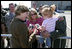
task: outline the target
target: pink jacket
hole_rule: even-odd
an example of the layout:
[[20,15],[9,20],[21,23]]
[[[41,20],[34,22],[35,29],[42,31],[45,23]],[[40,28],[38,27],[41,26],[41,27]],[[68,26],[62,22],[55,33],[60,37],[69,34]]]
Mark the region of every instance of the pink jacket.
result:
[[[31,20],[27,20],[27,26],[29,26],[29,24],[33,24],[33,25],[37,24],[42,25],[43,19],[44,18],[37,18],[35,22]],[[36,33],[39,34],[40,34],[40,32]]]

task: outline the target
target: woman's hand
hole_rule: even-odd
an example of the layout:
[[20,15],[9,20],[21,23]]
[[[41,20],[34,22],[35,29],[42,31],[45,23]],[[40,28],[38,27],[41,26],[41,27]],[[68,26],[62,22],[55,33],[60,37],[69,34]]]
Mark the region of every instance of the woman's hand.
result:
[[29,43],[31,41],[33,37],[38,31],[37,29],[34,29],[33,33],[29,36]]
[[33,30],[31,29],[27,29],[29,30],[29,34],[32,34]]

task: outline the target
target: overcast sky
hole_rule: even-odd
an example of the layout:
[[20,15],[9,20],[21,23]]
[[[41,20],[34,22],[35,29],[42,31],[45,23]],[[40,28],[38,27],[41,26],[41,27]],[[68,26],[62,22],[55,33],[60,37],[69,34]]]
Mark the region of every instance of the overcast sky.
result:
[[27,6],[29,9],[31,6],[31,1],[1,1],[1,4],[3,8],[8,8],[9,7],[9,3],[13,3],[18,5],[21,4]]

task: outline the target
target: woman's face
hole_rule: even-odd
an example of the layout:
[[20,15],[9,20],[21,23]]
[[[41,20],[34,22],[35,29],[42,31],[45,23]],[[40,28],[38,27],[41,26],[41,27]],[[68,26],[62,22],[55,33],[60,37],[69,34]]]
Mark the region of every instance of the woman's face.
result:
[[32,19],[35,20],[36,20],[37,15],[38,14],[32,11],[31,12],[30,14]]

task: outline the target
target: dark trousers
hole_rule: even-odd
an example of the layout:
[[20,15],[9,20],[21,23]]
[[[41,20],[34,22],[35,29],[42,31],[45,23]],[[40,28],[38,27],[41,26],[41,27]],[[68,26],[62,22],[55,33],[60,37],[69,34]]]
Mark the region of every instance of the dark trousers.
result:
[[[61,47],[59,47],[60,45],[60,39],[56,39],[55,41],[54,39],[54,43],[53,47],[51,45],[51,48],[61,48],[65,48],[66,42],[66,40],[64,39],[61,40]],[[53,41],[52,40],[52,42],[53,42]]]

